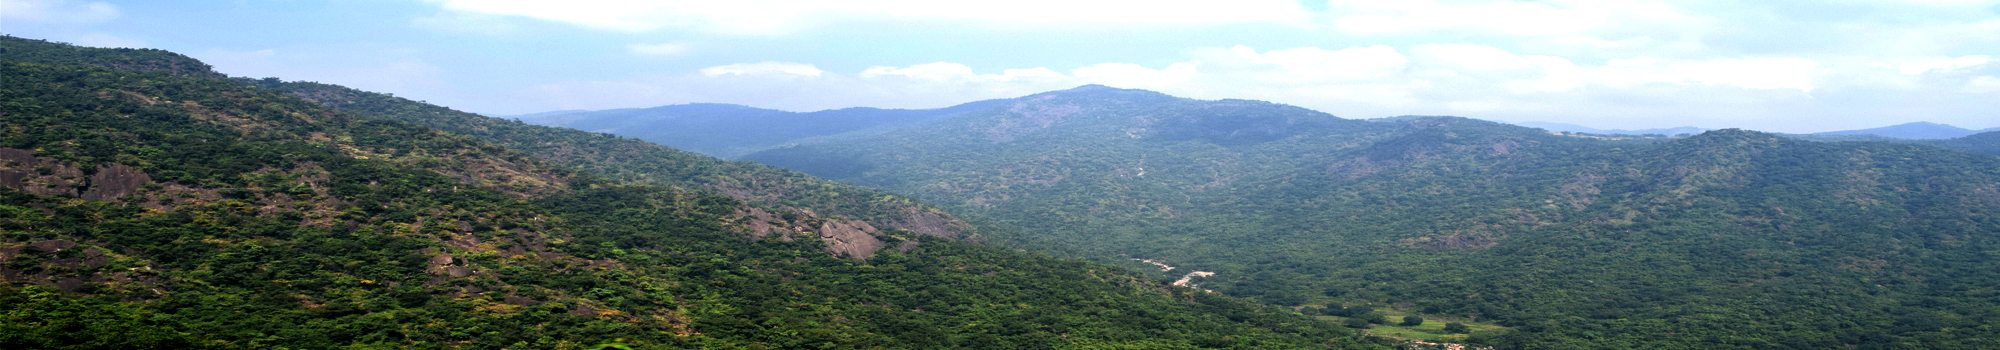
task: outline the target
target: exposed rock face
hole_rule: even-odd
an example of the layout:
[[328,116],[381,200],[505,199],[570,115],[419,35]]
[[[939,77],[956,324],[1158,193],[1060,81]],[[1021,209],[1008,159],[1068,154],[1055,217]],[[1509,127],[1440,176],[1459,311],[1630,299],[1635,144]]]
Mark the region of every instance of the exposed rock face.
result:
[[511,305],[526,306],[536,305],[540,302],[531,298],[512,295],[508,295],[502,298],[504,302]]
[[860,259],[866,259],[871,257],[886,244],[874,236],[880,233],[876,228],[864,222],[855,220],[828,220],[822,224],[819,230],[821,239],[826,242],[826,251],[834,255]]
[[75,165],[49,158],[35,156],[31,151],[0,147],[0,187],[23,191],[39,195],[78,195],[78,189],[86,189],[81,195],[83,199],[102,201],[115,199],[133,194],[142,186],[151,182],[151,178],[144,173],[123,164],[111,163],[101,165],[96,174],[86,178]]
[[[781,229],[770,222],[776,221],[777,217],[771,213],[755,207],[749,207],[739,210],[738,214],[742,216],[744,222],[754,239],[761,239],[775,232],[784,235]],[[785,235],[786,240],[789,241],[789,235]]]
[[39,195],[76,195],[78,187],[83,185],[86,180],[82,178],[82,172],[74,167],[56,160],[34,156],[32,151],[8,148],[0,148],[0,185],[16,190],[20,190]]
[[82,194],[83,199],[100,201],[111,200],[133,194],[140,186],[151,182],[150,177],[144,173],[125,165],[114,163],[99,166],[97,173],[90,178],[89,189]]
[[889,223],[894,228],[906,230],[919,234],[947,238],[959,238],[961,233],[970,231],[971,226],[963,221],[933,210],[924,210],[915,207],[905,208],[904,215],[894,218],[894,221]]
[[567,313],[573,316],[583,316],[585,317],[596,316],[600,314],[600,312],[585,304],[579,303],[577,308]]

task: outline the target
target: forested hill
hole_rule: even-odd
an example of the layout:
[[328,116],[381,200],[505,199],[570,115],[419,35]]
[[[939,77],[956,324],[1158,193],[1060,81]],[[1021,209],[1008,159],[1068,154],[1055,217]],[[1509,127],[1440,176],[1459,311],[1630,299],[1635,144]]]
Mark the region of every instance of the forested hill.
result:
[[[65,56],[20,54],[74,47],[7,36],[0,43],[0,224],[0,349],[191,348],[517,348],[576,349],[619,343],[633,348],[1000,349],[1388,348],[1387,344],[1293,312],[1179,287],[1110,267],[906,233],[803,208],[746,202],[700,188],[648,185],[631,163],[605,162],[583,169],[500,144],[507,129],[485,125],[494,135],[466,135],[374,114],[339,110],[288,93],[175,69],[134,68],[92,60],[186,59],[158,50],[116,50]],[[621,143],[549,140],[552,148]]]
[[1282,305],[1324,305],[1384,309],[1441,318],[1497,322],[1515,332],[1468,341],[1517,349],[1824,349],[1843,348],[1976,349],[2000,347],[1993,329],[2000,316],[2000,157],[1921,145],[1880,142],[1812,142],[1752,131],[1716,130],[1685,138],[1617,139],[1565,134],[1462,118],[1413,117],[1368,121],[1349,120],[1296,107],[1254,101],[1181,99],[1152,92],[1091,86],[1022,97],[991,109],[970,112],[894,133],[838,138],[747,155],[746,159],[904,193],[1021,228],[1014,240],[1108,261],[1148,259],[1217,275],[1191,280],[1202,287]]
[[372,117],[419,124],[525,152],[546,160],[623,182],[711,190],[756,204],[784,207],[809,208],[819,214],[855,218],[881,228],[906,230],[917,234],[979,241],[975,227],[960,218],[905,196],[885,191],[835,182],[776,167],[748,162],[731,162],[637,139],[566,128],[531,125],[507,119],[487,117],[383,94],[318,83],[264,79],[235,78],[239,83],[291,94],[319,104]]
[[1914,141],[1919,143],[1983,153],[2000,156],[2000,131],[1988,131],[1980,133],[1952,139]]
[[801,113],[726,104],[688,104],[643,108],[552,114],[521,118],[526,123],[617,134],[712,156],[730,158],[809,138],[886,127],[907,127],[952,114],[994,106],[997,101],[981,101],[946,108],[910,110],[902,109],[852,108]]

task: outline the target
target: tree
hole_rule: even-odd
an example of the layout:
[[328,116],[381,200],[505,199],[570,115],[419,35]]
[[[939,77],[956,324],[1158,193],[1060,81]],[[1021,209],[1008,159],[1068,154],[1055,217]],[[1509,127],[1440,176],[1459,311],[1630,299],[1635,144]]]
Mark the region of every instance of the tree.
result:
[[1345,326],[1350,328],[1363,329],[1368,328],[1370,324],[1369,320],[1365,318],[1359,317],[1348,318],[1345,322]]
[[1418,316],[1412,315],[1404,317],[1400,325],[1406,327],[1411,327],[1418,326],[1424,323],[1424,319]]
[[1364,315],[1360,317],[1368,321],[1368,323],[1377,324],[1388,324],[1388,321],[1386,315],[1379,313],[1372,312]]
[[1455,322],[1445,324],[1443,329],[1446,333],[1455,334],[1465,334],[1470,332],[1469,328],[1463,324]]

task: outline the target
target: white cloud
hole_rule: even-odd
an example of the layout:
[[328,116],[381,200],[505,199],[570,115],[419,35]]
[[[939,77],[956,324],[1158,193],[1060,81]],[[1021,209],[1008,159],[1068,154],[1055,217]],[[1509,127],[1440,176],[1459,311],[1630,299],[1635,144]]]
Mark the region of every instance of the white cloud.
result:
[[1987,93],[2000,92],[2000,79],[1993,76],[1979,76],[1968,81],[1962,88],[1965,91],[1973,93]]
[[1532,2],[1518,1],[1480,1],[1445,3],[1429,0],[1394,1],[1334,0],[1329,3],[1335,15],[1333,23],[1337,28],[1351,33],[1372,34],[1395,33],[1449,29],[1473,30],[1498,34],[1539,36],[1574,35],[1618,25],[1621,21],[1643,20],[1649,22],[1687,22],[1695,19],[1676,7],[1662,2],[1638,0],[1566,0]]
[[519,34],[524,31],[522,27],[501,16],[480,13],[460,12],[446,12],[431,16],[412,19],[412,26],[419,28],[461,33],[495,36],[503,36]]
[[1276,66],[1280,71],[1262,74],[1259,79],[1274,82],[1297,83],[1322,83],[1332,81],[1354,81],[1383,78],[1398,75],[1409,61],[1392,47],[1381,45],[1363,47],[1354,47],[1338,50],[1325,50],[1315,47],[1308,47],[1274,50],[1260,54],[1250,47],[1236,46],[1229,50],[1238,57],[1250,63]]
[[103,2],[76,2],[65,0],[9,0],[0,2],[0,22],[23,22],[69,24],[94,24],[108,22],[120,16],[117,6]]
[[[792,110],[811,110],[848,107],[931,108],[984,99],[1012,97],[1088,84],[1148,89],[1191,98],[1250,98],[1298,105],[1350,117],[1371,117],[1412,114],[1442,114],[1512,120],[1542,120],[1625,127],[1707,126],[1760,128],[1777,131],[1805,132],[1799,128],[1872,127],[1868,114],[1931,115],[1928,109],[1886,109],[1865,100],[1928,98],[1945,105],[1978,105],[1974,94],[2000,92],[2000,79],[1985,56],[1921,57],[1882,62],[1853,57],[1750,56],[1691,58],[1635,56],[1604,60],[1528,54],[1476,44],[1415,45],[1406,50],[1376,45],[1331,49],[1304,47],[1262,51],[1244,46],[1192,49],[1187,59],[1162,66],[1115,62],[1086,65],[1061,71],[1044,67],[993,70],[950,62],[871,67],[849,74],[823,71],[810,64],[781,62],[748,63],[709,67],[687,74],[628,80],[548,84],[518,94],[520,101],[560,101],[547,109],[640,107],[692,102],[723,102]],[[1774,120],[1807,115],[1829,118],[1818,124],[1799,120],[1750,123],[1742,120]],[[1924,74],[1903,74],[1904,63],[1924,67]],[[1627,118],[1623,123],[1603,125],[1603,115]],[[1940,116],[1933,121],[1954,122]]]
[[687,0],[646,1],[642,0],[583,0],[561,1],[511,0],[425,0],[449,11],[526,17],[612,31],[641,32],[672,28],[695,29],[721,33],[760,35],[784,34],[837,22],[902,21],[940,21],[1018,24],[1023,28],[1052,25],[1095,26],[1161,25],[1197,25],[1254,22],[1304,23],[1311,14],[1292,0],[1252,0],[1227,2],[1197,1],[1087,0],[1032,0],[981,2],[885,0],[839,1],[771,0],[713,1]]
[[1535,68],[1536,64],[1527,58],[1490,46],[1462,44],[1428,44],[1413,46],[1412,51],[1418,54],[1436,59],[1447,64],[1469,70],[1478,71],[1513,70]]
[[1881,66],[1892,66],[1898,69],[1902,74],[1922,74],[1935,71],[1946,71],[1978,66],[1993,61],[1993,57],[1984,55],[1970,55],[1957,57],[1931,57],[1907,59],[1900,63],[1885,63]]
[[937,62],[901,68],[882,66],[870,67],[859,74],[860,78],[877,79],[894,77],[939,82],[959,81],[972,82],[1007,82],[1019,80],[1030,80],[1053,81],[1068,79],[1066,75],[1041,67],[1026,69],[1008,69],[999,74],[976,74],[971,67],[955,63]]
[[1666,68],[1685,81],[1714,85],[1723,85],[1754,89],[1794,89],[1809,92],[1814,89],[1813,80],[1818,63],[1812,60],[1799,58],[1751,58],[1749,59],[1721,59],[1668,64]]
[[633,44],[627,45],[627,49],[632,52],[637,54],[653,56],[675,56],[684,54],[688,52],[692,49],[692,45],[684,43],[660,43],[658,44]]
[[789,75],[794,76],[817,77],[825,73],[814,65],[808,64],[785,62],[762,62],[758,63],[747,63],[708,67],[698,71],[703,75],[713,77],[729,75],[759,75],[778,76]]
[[1074,69],[1071,74],[1078,82],[1133,88],[1160,89],[1187,82],[1203,74],[1197,70],[1198,63],[1183,62],[1173,64],[1163,69],[1154,69],[1135,64],[1125,63],[1105,63]]

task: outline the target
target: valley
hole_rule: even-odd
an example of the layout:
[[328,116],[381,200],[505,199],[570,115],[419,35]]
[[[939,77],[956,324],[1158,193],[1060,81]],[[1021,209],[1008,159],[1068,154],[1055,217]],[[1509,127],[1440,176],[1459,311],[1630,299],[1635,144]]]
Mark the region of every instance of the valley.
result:
[[[1966,332],[1998,316],[1987,287],[1992,261],[1981,248],[1996,243],[1991,183],[2000,178],[2000,161],[1976,152],[1986,133],[1945,140],[1815,141],[1807,137],[1731,129],[1679,136],[1604,137],[1561,133],[1456,117],[1402,117],[1361,121],[1260,101],[1183,99],[1148,91],[1086,86],[958,108],[961,112],[904,127],[798,139],[795,144],[744,155],[740,158],[920,198],[970,216],[991,218],[995,242],[1110,263],[1140,256],[1176,263],[1153,276],[1191,282],[1219,292],[1279,305],[1399,305],[1425,314],[1493,322],[1509,329],[1468,340],[1508,348],[1709,348],[1747,340],[1745,347],[1817,348],[1878,342],[1977,348],[1989,340]],[[1949,300],[1950,308],[1909,304],[1910,300]],[[1940,323],[1903,327],[1913,316]],[[1182,269],[1215,273],[1198,279]]]
[[1291,310],[1184,288],[1119,267],[989,246],[970,223],[913,199],[748,163],[728,162],[616,136],[519,124],[345,87],[273,79],[224,78],[200,61],[162,50],[90,48],[8,36],[0,39],[0,203],[0,347],[31,349],[369,348],[726,349],[1146,348],[1394,349],[1397,341],[1364,335]]
[[1396,348],[1416,341],[1494,349],[1986,348],[2000,345],[1989,329],[2000,320],[2000,186],[1999,131],[1930,139],[1711,130],[1668,136],[1560,132],[1446,115],[1353,119],[1265,101],[1188,99],[1151,91],[1092,85],[932,110],[855,108],[799,113],[709,103],[611,111],[564,111],[497,119],[379,93],[309,82],[227,77],[190,58],[159,50],[99,49],[7,37],[0,172],[6,337],[0,344],[30,347],[202,347],[565,348],[615,345],[642,348]]

